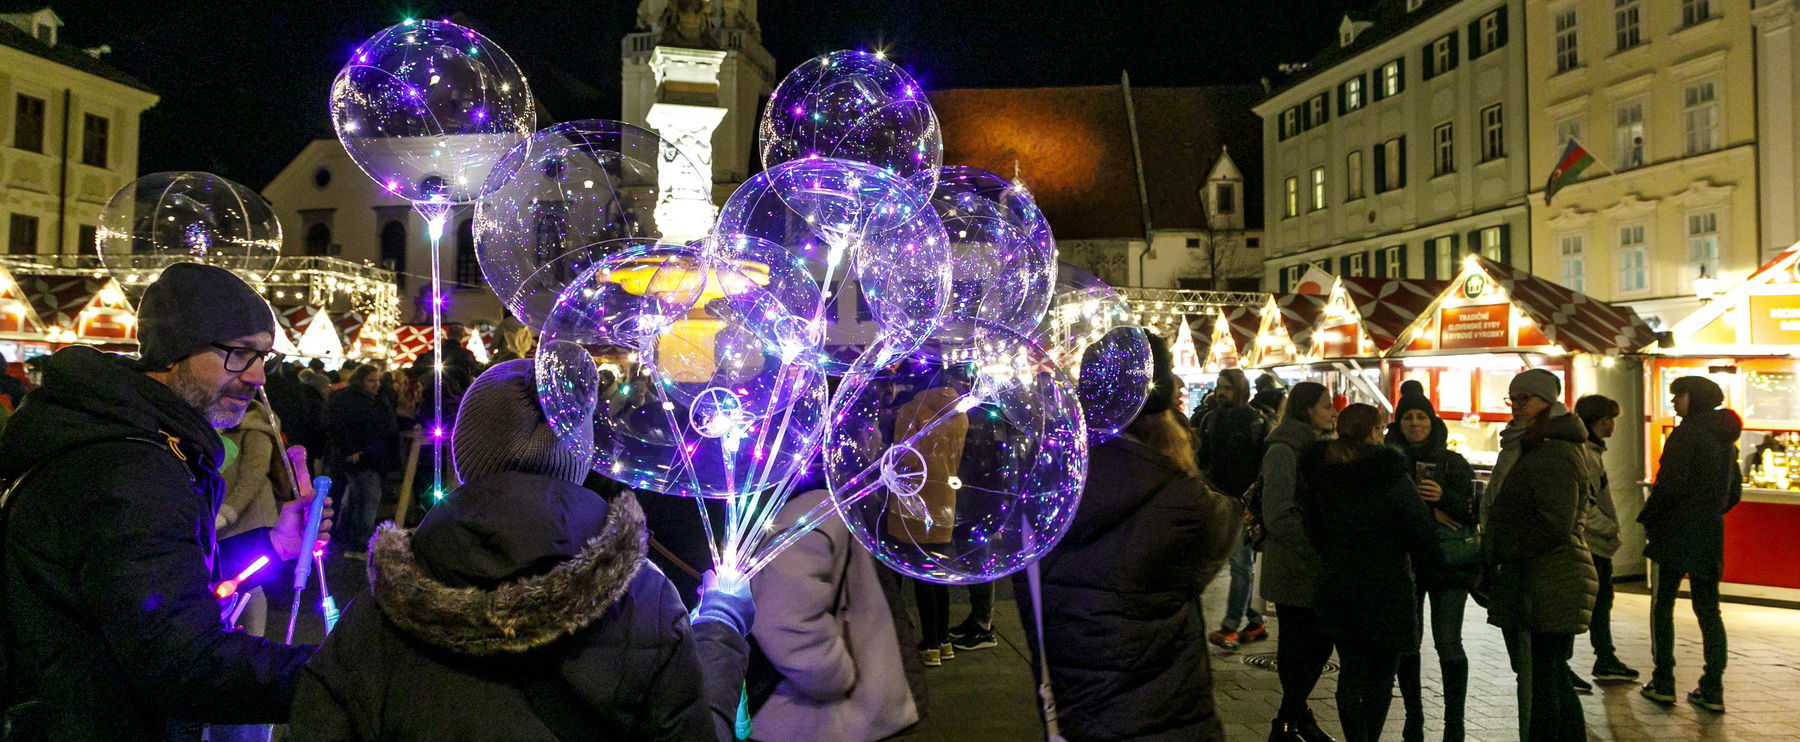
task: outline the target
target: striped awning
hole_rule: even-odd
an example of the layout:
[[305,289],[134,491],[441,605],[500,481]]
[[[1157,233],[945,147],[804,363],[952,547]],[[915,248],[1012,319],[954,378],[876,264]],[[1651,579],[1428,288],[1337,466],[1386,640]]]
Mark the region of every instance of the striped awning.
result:
[[1451,283],[1443,280],[1354,277],[1342,277],[1341,281],[1360,317],[1363,329],[1378,351],[1384,353],[1396,343],[1399,336],[1421,316]]

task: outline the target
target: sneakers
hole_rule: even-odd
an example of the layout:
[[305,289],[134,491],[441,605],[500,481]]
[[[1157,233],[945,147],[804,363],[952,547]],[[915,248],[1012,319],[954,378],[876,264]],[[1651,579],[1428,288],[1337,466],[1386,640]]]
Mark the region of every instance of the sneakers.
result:
[[955,650],[969,651],[990,648],[997,646],[997,642],[994,632],[990,629],[982,629],[977,625],[967,632],[960,635],[953,631],[950,645]]
[[1634,681],[1639,678],[1640,672],[1625,665],[1616,658],[1604,658],[1596,661],[1591,673],[1596,681]]
[[1653,681],[1643,686],[1640,690],[1641,695],[1655,702],[1665,705],[1673,705],[1675,701],[1675,695],[1670,683]]
[[1687,701],[1691,703],[1714,712],[1724,713],[1725,707],[1721,690],[1701,687],[1690,692],[1687,696]]
[[1591,695],[1593,691],[1593,686],[1588,682],[1572,671],[1571,670],[1568,674],[1573,687],[1578,694],[1585,695]]
[[927,667],[940,667],[942,663],[941,651],[937,649],[919,649],[922,664]]
[[955,651],[954,646],[950,643],[944,643],[939,646],[938,650],[942,660],[950,660],[955,658]]
[[1246,627],[1242,630],[1237,632],[1237,641],[1240,645],[1260,641],[1266,640],[1268,636],[1265,623],[1259,621]]
[[1209,633],[1208,640],[1211,644],[1228,652],[1237,650],[1240,645],[1238,639],[1238,633],[1221,629]]

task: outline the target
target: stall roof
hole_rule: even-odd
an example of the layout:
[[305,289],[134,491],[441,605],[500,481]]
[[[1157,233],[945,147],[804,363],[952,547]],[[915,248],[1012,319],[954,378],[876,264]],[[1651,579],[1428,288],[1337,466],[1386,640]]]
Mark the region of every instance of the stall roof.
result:
[[[1561,348],[1567,351],[1595,354],[1611,354],[1636,351],[1655,341],[1655,333],[1632,309],[1606,303],[1516,268],[1498,263],[1477,254],[1469,254],[1457,276],[1416,320],[1397,336],[1409,338],[1433,325],[1445,300],[1471,281],[1484,278],[1492,283],[1531,324],[1534,331],[1542,334],[1545,345]],[[1407,346],[1396,344],[1392,351],[1403,351]]]
[[74,328],[79,314],[102,287],[102,281],[97,278],[82,276],[37,275],[22,279],[21,285],[32,308],[44,324],[70,330]]
[[1670,332],[1673,341],[1669,350],[1651,347],[1645,350],[1678,353],[1754,350],[1758,353],[1791,353],[1800,343],[1800,331],[1791,330],[1792,316],[1800,312],[1800,245],[1796,243],[1759,268],[1744,280],[1673,325]]
[[1328,303],[1328,295],[1292,293],[1276,295],[1275,304],[1281,314],[1281,319],[1295,347],[1299,349],[1311,348],[1311,336]]
[[1241,356],[1248,357],[1258,333],[1263,305],[1250,306],[1240,305],[1227,308],[1224,315],[1231,335],[1231,340]]
[[1342,282],[1361,319],[1364,330],[1378,351],[1385,352],[1395,345],[1400,335],[1428,310],[1439,295],[1452,284],[1445,280],[1350,277],[1342,277]]

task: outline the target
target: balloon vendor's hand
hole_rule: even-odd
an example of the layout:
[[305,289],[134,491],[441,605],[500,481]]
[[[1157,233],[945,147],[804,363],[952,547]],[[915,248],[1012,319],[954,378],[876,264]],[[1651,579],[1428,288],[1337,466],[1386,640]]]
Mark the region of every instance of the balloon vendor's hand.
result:
[[755,618],[755,605],[752,597],[748,578],[734,573],[721,577],[715,571],[709,570],[702,575],[699,604],[691,614],[692,622],[719,621],[734,629],[742,636],[749,637]]
[[318,534],[319,544],[302,544],[306,524],[307,510],[316,495],[311,492],[309,484],[307,496],[283,504],[277,523],[270,533],[270,540],[277,557],[284,561],[303,555],[310,556],[310,551],[326,541],[332,524],[334,509],[329,497],[324,506]]

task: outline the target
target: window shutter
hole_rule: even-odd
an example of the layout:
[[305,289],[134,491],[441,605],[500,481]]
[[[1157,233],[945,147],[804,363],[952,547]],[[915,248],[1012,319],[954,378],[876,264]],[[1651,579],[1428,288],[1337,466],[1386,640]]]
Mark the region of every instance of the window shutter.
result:
[[1310,107],[1306,102],[1302,102],[1296,109],[1295,118],[1298,124],[1298,131],[1303,132],[1310,128],[1311,124],[1310,119]]
[[1495,11],[1497,16],[1496,23],[1497,28],[1496,39],[1496,48],[1503,47],[1508,43],[1508,33],[1507,8],[1503,5]]
[[1337,112],[1340,117],[1347,113],[1346,104],[1346,96],[1345,94],[1347,82],[1339,84],[1336,88],[1337,94]]
[[1288,286],[1289,268],[1284,267],[1277,269],[1278,293],[1288,293]]
[[1437,257],[1436,244],[1432,241],[1426,241],[1423,246],[1423,253],[1424,277],[1430,279],[1436,279],[1438,275]]
[[1391,277],[1398,278],[1404,278],[1411,277],[1408,268],[1409,249],[1407,245],[1402,244],[1395,248],[1398,252],[1398,269],[1399,275]]
[[1510,224],[1503,223],[1499,228],[1499,262],[1506,265],[1512,265],[1511,255],[1510,234]]
[[1480,43],[1480,18],[1478,18],[1467,25],[1467,35],[1470,42],[1469,51],[1469,57],[1471,61],[1479,58],[1483,53]]
[[1320,105],[1318,107],[1320,118],[1314,125],[1321,125],[1327,122],[1330,118],[1330,106],[1328,93],[1321,93],[1318,97],[1320,101]]
[[1339,276],[1350,276],[1351,260],[1351,255],[1342,255],[1337,258],[1338,267],[1336,274]]
[[1378,193],[1385,192],[1389,188],[1386,178],[1386,169],[1385,165],[1386,149],[1385,145],[1378,143],[1373,149],[1373,161],[1375,189]]
[[1407,183],[1407,153],[1405,136],[1397,137],[1397,157],[1398,161],[1397,174],[1397,182],[1394,187],[1397,188],[1404,188]]
[[1405,88],[1405,73],[1404,56],[1394,60],[1397,71],[1397,92],[1402,92]]
[[1454,30],[1447,36],[1449,49],[1448,60],[1448,65],[1445,71],[1452,70],[1458,66],[1460,51],[1459,52],[1458,35]]
[[1433,78],[1436,73],[1434,61],[1435,54],[1433,48],[1436,42],[1428,42],[1423,46],[1421,55],[1422,61],[1421,69],[1422,79],[1429,80]]
[[1467,236],[1466,253],[1479,253],[1481,245],[1480,240],[1480,229],[1469,231]]

